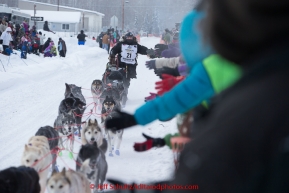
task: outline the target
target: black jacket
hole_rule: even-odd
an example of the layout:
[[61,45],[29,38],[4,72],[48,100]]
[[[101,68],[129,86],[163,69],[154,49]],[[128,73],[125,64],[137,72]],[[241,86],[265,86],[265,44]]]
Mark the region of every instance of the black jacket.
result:
[[97,42],[101,44],[102,44],[102,39],[104,35],[102,32],[100,35],[99,33],[99,36],[97,38]]
[[48,26],[48,24],[49,23],[45,22],[43,28],[44,31],[51,31]]
[[137,45],[137,53],[140,54],[144,55],[148,54],[146,52],[148,48],[144,46],[140,45],[136,42],[131,43],[127,43],[125,40],[124,42],[120,42],[118,43],[111,49],[110,54],[113,58],[117,53],[118,55],[119,67],[126,69],[127,67],[127,72],[128,78],[136,78],[136,71],[137,61],[135,58],[135,64],[133,65],[129,64],[129,65],[125,64],[127,63],[121,62],[121,58],[122,46],[124,44],[133,45]]
[[86,35],[82,32],[80,34],[79,33],[77,37],[78,41],[85,41],[85,39]]
[[42,50],[43,48],[43,51],[48,47],[51,41],[51,39],[49,37],[44,44]]
[[234,86],[226,90],[212,100],[213,104],[210,108],[205,117],[195,123],[194,127],[198,129],[199,133],[194,136],[194,140],[189,143],[181,154],[179,167],[175,179],[172,184],[190,185],[194,184],[198,185],[199,190],[195,192],[232,193],[253,193],[260,192],[264,193],[277,192],[289,192],[289,186],[284,182],[289,182],[289,83],[289,64],[288,45],[285,51],[272,50],[271,53],[281,53],[268,58],[265,52],[262,59],[255,60],[254,64]]

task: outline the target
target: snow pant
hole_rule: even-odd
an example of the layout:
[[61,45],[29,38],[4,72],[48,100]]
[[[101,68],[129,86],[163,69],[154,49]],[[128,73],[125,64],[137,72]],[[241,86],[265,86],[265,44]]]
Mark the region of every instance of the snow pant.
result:
[[108,44],[102,44],[102,48],[108,51]]
[[43,45],[40,45],[39,48],[39,53],[43,53]]
[[7,55],[8,53],[6,51],[7,47],[8,48],[10,47],[7,45],[3,45],[3,50],[2,54],[3,54]]
[[61,57],[65,57],[66,53],[65,54],[64,50],[63,50],[59,51],[60,58]]
[[27,59],[27,47],[22,47],[21,52],[21,58],[23,59]]
[[32,48],[32,53],[38,55],[40,55],[38,53],[38,49],[40,48]]
[[85,41],[78,41],[78,45],[84,45],[85,43]]

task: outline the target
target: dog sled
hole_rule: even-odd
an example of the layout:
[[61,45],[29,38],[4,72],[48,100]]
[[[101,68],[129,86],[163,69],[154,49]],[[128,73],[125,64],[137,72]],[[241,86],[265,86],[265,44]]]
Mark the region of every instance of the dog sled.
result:
[[105,73],[104,72],[102,81],[104,85],[104,89],[105,89],[104,93],[107,92],[107,94],[103,94],[102,96],[104,97],[108,96],[112,96],[114,99],[115,100],[121,104],[124,97],[126,93],[125,82],[125,77],[126,73],[124,69],[118,67],[118,65],[107,63],[107,65]]

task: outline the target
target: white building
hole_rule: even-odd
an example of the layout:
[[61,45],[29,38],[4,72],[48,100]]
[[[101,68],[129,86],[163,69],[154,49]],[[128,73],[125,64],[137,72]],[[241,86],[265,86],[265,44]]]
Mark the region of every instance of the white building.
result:
[[[36,7],[36,13],[39,11],[58,11],[58,7],[60,12],[80,12],[81,14],[81,18],[79,24],[79,30],[83,29],[85,32],[89,32],[93,34],[97,34],[101,32],[102,26],[102,20],[104,16],[104,14],[94,11],[64,6],[60,6],[52,4],[37,2],[26,0],[19,0],[19,8],[22,10],[34,10],[34,4]],[[69,19],[62,16],[61,17],[65,19]],[[42,16],[38,14],[41,18]],[[45,17],[44,20],[46,20]]]
[[[73,34],[78,34],[81,28],[81,12],[73,12],[53,11],[36,11],[35,17],[43,17],[43,21],[37,21],[36,24],[36,28],[39,29],[43,29],[44,21],[48,21],[50,31],[63,32],[71,32]],[[32,10],[22,10],[22,12],[29,14],[34,17],[34,11]],[[34,21],[30,20],[29,25],[32,26],[34,25]]]

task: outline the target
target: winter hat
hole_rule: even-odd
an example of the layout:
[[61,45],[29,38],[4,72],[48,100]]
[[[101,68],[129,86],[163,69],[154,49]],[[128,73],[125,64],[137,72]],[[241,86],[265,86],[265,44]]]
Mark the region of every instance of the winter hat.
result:
[[126,39],[128,37],[133,37],[134,36],[133,33],[129,32],[125,35]]
[[12,31],[10,27],[7,27],[6,30],[6,32],[11,32]]
[[209,45],[204,44],[203,40],[202,35],[200,32],[200,28],[199,24],[201,19],[204,18],[205,14],[203,11],[200,11],[194,10],[185,17],[182,24],[180,32],[180,48],[184,59],[189,67],[192,68],[196,63],[200,62],[205,58],[212,54],[212,50]]

